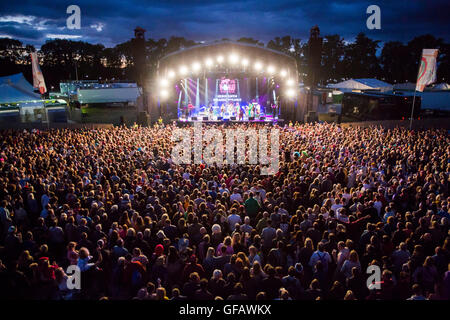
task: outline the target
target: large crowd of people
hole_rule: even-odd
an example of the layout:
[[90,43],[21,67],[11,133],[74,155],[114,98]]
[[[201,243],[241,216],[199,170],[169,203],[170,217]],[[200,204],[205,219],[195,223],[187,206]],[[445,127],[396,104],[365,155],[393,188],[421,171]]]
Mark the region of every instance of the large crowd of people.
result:
[[[150,127],[117,127],[109,129],[63,129],[2,131],[0,144],[0,299],[112,299],[167,300],[365,300],[370,299],[401,300],[450,299],[450,238],[449,189],[450,145],[447,130],[410,131],[405,129],[361,128],[317,123],[280,126],[280,168],[274,175],[260,175],[258,165],[175,165],[171,159],[173,124]],[[219,129],[261,127],[272,124],[213,125]],[[68,270],[79,270],[80,287],[71,287],[77,273]],[[372,274],[374,281],[366,281]]]

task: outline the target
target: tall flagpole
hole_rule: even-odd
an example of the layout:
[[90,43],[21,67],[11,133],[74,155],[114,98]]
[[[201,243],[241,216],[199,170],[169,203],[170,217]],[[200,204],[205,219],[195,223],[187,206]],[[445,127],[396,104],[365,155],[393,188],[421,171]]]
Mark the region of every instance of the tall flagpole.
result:
[[411,113],[410,124],[410,130],[412,130],[413,116],[414,111],[414,107],[416,95],[417,89],[415,89],[414,94],[413,100]]

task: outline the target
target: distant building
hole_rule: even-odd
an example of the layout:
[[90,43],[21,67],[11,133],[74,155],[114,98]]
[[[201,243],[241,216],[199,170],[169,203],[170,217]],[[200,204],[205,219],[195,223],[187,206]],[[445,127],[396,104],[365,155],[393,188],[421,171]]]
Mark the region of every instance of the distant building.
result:
[[87,80],[80,81],[68,81],[60,83],[60,91],[62,95],[66,96],[71,100],[75,100],[82,104],[120,104],[126,106],[135,106],[138,98],[142,93],[142,91],[135,82],[108,82],[102,83],[97,81]]

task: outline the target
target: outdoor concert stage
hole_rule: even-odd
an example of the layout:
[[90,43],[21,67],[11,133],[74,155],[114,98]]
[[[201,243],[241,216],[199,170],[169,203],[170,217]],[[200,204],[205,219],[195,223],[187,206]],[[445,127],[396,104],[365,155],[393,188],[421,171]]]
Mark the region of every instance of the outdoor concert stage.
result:
[[162,58],[158,63],[156,89],[159,93],[157,98],[161,114],[166,114],[180,123],[201,122],[219,123],[224,122],[282,122],[281,118],[287,118],[294,112],[296,103],[298,87],[298,74],[296,62],[291,56],[265,48],[254,45],[225,41],[211,44],[195,46],[172,53]]
[[218,119],[217,117],[191,117],[185,118],[181,117],[177,119],[172,119],[172,121],[176,121],[178,124],[193,123],[198,122],[214,124],[229,123],[276,123],[280,124],[285,123],[283,119],[277,117],[275,118],[271,115],[265,115],[267,116],[262,116],[258,118],[245,118],[242,120],[236,119],[235,117]]

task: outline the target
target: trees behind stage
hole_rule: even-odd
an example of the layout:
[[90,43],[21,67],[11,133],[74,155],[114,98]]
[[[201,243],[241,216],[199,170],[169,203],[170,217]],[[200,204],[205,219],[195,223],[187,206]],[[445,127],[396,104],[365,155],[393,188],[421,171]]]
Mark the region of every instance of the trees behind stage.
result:
[[[416,37],[407,43],[392,41],[384,43],[369,38],[361,32],[351,43],[338,35],[324,35],[321,64],[318,77],[321,84],[348,78],[377,78],[391,83],[408,81],[415,82],[422,48],[440,48],[440,54],[438,60],[438,82],[450,82],[450,44],[431,35],[424,35]],[[45,76],[48,87],[54,86],[56,91],[61,80],[74,80],[78,74],[78,79],[119,79],[136,80],[137,69],[143,66],[134,66],[131,40],[119,44],[111,48],[106,48],[101,44],[95,44],[79,41],[57,39],[47,41],[38,52],[42,70]],[[15,39],[1,38],[0,43],[0,76],[21,72],[31,81],[30,57],[26,53],[35,49]],[[304,78],[308,69],[308,41],[285,36],[274,38],[266,44],[256,39],[244,37],[236,41],[269,48],[293,56],[297,61],[300,77]],[[159,59],[167,54],[196,45],[197,42],[180,37],[172,37],[168,39],[146,39],[146,69],[149,75],[154,74]]]

